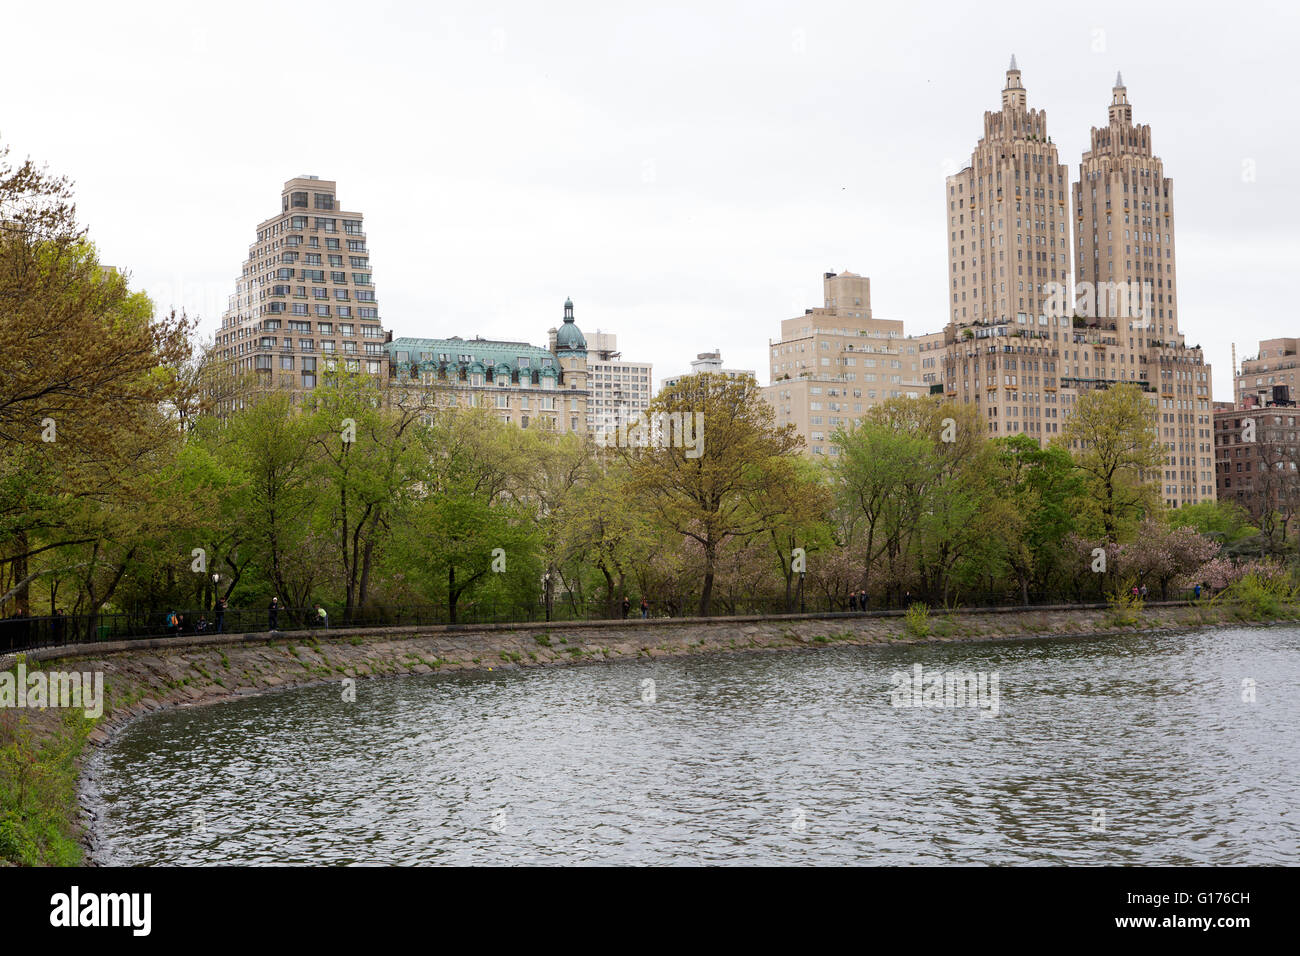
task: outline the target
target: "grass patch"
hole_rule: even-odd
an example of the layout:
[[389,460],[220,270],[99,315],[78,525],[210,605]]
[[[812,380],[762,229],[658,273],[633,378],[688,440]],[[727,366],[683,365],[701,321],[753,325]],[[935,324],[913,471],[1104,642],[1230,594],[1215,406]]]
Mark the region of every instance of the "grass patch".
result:
[[77,839],[77,760],[94,725],[81,710],[47,711],[44,719],[34,724],[24,712],[8,709],[0,711],[0,861],[25,866],[72,866],[82,863],[82,849]]

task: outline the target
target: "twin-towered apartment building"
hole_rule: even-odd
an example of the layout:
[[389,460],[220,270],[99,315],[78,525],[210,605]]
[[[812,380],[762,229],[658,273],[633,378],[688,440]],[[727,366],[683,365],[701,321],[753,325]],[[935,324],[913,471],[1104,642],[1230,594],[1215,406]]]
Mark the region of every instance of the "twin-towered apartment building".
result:
[[[1086,391],[1128,381],[1142,388],[1159,412],[1159,437],[1170,453],[1160,480],[1164,498],[1171,507],[1215,498],[1211,373],[1198,346],[1188,348],[1178,327],[1174,246],[1173,185],[1153,151],[1150,126],[1135,126],[1124,80],[1117,75],[1106,126],[1094,128],[1072,185],[1049,134],[1045,110],[1032,109],[1013,56],[998,111],[985,112],[982,134],[966,167],[946,179],[949,312],[943,331],[905,337],[901,322],[872,316],[869,279],[849,272],[824,274],[824,305],[782,322],[780,341],[769,342],[771,383],[765,391],[781,423],[795,423],[812,453],[834,455],[833,431],[853,424],[864,409],[887,398],[936,392],[977,408],[989,436],[1026,434],[1045,444],[1058,434],[1074,403]],[[1071,260],[1078,266],[1078,282],[1071,283]]]

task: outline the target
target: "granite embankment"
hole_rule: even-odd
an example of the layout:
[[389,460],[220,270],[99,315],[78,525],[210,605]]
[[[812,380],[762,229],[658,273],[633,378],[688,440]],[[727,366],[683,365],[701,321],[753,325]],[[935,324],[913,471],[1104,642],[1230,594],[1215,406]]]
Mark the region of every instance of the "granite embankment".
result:
[[[990,640],[1052,636],[1065,638],[1202,626],[1228,617],[1212,607],[1180,603],[1148,604],[1127,617],[1106,607],[1055,607],[963,610],[946,616],[932,613],[922,625],[909,624],[901,613],[639,620],[304,631],[138,640],[37,650],[26,655],[27,666],[104,673],[104,715],[88,736],[91,743],[103,744],[124,721],[163,708],[196,705],[293,686],[391,675],[552,666],[694,654],[926,642]],[[13,657],[0,659],[0,670],[14,666]]]

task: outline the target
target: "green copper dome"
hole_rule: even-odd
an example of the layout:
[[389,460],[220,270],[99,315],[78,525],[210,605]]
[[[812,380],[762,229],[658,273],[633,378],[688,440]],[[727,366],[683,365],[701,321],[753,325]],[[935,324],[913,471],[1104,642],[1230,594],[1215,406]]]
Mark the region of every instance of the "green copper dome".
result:
[[573,304],[571,299],[566,298],[563,323],[557,331],[556,338],[556,350],[585,351],[587,347],[586,339],[576,325],[573,313]]

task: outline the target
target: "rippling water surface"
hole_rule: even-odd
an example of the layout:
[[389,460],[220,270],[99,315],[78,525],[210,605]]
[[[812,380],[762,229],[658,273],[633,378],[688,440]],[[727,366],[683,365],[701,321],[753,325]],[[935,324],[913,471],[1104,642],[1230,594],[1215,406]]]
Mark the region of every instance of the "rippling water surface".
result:
[[[1115,639],[879,648],[720,656],[466,675],[437,675],[358,681],[353,704],[333,684],[154,715],[131,724],[88,766],[101,863],[261,864],[794,863],[975,864],[1300,863],[1300,631],[1290,627]],[[972,708],[929,709],[892,706],[893,675],[920,664],[927,670],[998,673],[999,713],[988,719]],[[1246,679],[1255,681],[1255,703],[1242,700]]]

